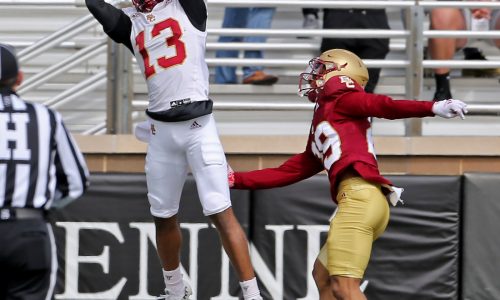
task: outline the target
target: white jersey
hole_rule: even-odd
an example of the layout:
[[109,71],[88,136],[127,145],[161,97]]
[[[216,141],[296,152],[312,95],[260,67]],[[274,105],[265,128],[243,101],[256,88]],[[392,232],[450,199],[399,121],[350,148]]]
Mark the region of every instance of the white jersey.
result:
[[149,101],[148,110],[152,112],[164,111],[176,106],[197,101],[208,100],[208,81],[209,73],[205,60],[206,32],[200,31],[192,25],[178,0],[165,0],[155,6],[151,13],[140,13],[134,7],[124,8],[124,13],[128,15],[132,21],[131,42],[137,62],[146,79],[149,95]]

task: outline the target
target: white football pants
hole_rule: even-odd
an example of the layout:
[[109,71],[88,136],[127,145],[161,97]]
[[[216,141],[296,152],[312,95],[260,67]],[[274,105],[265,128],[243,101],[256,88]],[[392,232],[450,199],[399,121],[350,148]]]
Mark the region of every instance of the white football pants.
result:
[[178,213],[181,194],[189,168],[195,179],[204,215],[212,215],[223,211],[231,206],[227,175],[227,163],[222,145],[219,139],[213,116],[209,114],[191,120],[178,122],[163,122],[150,119],[151,127],[145,167],[148,191],[148,198],[152,215],[161,218],[168,218]]

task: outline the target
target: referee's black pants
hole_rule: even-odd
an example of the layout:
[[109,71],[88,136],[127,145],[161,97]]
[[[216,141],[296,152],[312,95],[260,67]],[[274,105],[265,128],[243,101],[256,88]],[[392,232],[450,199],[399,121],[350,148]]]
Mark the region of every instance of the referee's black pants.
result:
[[0,220],[0,299],[5,300],[39,300],[52,299],[52,295],[48,296],[47,295],[51,289],[51,236],[48,231],[47,224],[43,219],[23,219],[19,220]]
[[[323,28],[328,29],[389,29],[387,14],[384,9],[324,9]],[[330,38],[323,38],[321,45],[321,52],[336,48],[349,50],[363,59],[384,59],[389,51],[389,39],[385,38],[363,38],[359,39],[353,38],[338,38],[334,39]],[[380,68],[369,68],[369,80],[365,89],[368,92],[372,93],[378,83],[380,72]]]

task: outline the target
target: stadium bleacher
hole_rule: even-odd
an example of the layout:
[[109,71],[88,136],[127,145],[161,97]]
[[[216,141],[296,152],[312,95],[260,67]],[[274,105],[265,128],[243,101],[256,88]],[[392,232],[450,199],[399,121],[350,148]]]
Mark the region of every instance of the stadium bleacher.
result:
[[[75,95],[71,101],[63,101],[55,106],[63,115],[72,131],[76,133],[103,133],[102,126],[106,119],[106,79],[95,75],[107,70],[107,52],[103,49],[69,70],[28,91],[21,90],[21,94],[26,98],[36,102],[45,102],[54,98],[58,99],[72,94],[68,89],[85,80],[93,78],[88,85],[92,85],[92,89]],[[5,0],[0,13],[0,41],[14,45],[20,51],[37,41],[89,14],[85,7],[70,5],[66,2],[60,5],[38,5],[12,4]],[[219,110],[215,112],[221,134],[261,135],[271,134],[301,135],[307,131],[311,114],[309,109],[294,111],[260,109],[252,111]],[[233,103],[282,103],[303,104],[307,102],[296,95],[297,75],[303,68],[295,65],[282,65],[268,68],[281,79],[277,84],[271,87],[240,85],[211,85],[211,97],[216,104]],[[68,37],[57,46],[47,50],[37,57],[22,62],[27,79],[76,53],[85,47],[101,42],[105,38],[99,25],[92,20],[93,24],[85,31]],[[425,119],[422,124],[422,135],[498,135],[500,124],[496,116],[469,116],[466,121],[445,121],[432,118]],[[498,103],[497,93],[499,86],[499,78],[462,78],[459,70],[453,70],[452,91],[455,98],[471,103]],[[318,53],[320,38],[302,39],[275,36],[269,38],[265,52],[265,59],[289,59],[306,61]],[[401,99],[405,97],[405,70],[396,68],[384,68],[377,91]],[[300,7],[278,7],[271,29],[300,29],[302,17]],[[147,93],[144,80],[134,63],[133,72],[133,87],[134,121],[144,119],[143,109],[147,103]],[[405,135],[405,121],[374,120],[374,135]],[[387,60],[402,60],[407,57],[405,39],[395,38],[391,40],[391,51]],[[209,5],[208,29],[220,29],[224,5]],[[388,8],[391,28],[395,30],[404,29],[399,8]],[[421,99],[431,99],[434,89],[433,78],[424,78]],[[500,52],[485,41],[478,41],[489,59],[496,60],[500,57]],[[207,51],[207,60],[213,59],[218,35],[209,34]],[[457,53],[456,60],[463,59],[462,53]],[[213,74],[213,63],[210,69]]]

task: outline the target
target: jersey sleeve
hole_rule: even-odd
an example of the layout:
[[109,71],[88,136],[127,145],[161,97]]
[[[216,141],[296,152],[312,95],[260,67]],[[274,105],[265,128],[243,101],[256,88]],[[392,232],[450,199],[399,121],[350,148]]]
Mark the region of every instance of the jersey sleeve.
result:
[[193,26],[202,32],[206,31],[207,11],[206,4],[204,0],[180,0],[180,3]]
[[320,161],[315,158],[311,153],[306,151],[290,158],[278,167],[246,172],[235,172],[235,182],[233,188],[240,189],[262,189],[278,187],[289,185],[313,176],[324,169]]
[[103,27],[104,32],[115,42],[124,44],[129,50],[133,52],[130,36],[132,28],[132,23],[129,17],[121,10],[107,3],[103,0],[85,0],[87,7],[91,13]]
[[56,154],[54,159],[56,170],[56,193],[53,205],[55,207],[61,207],[78,198],[83,194],[89,184],[88,180],[89,174],[84,158],[77,145],[68,131],[65,127],[63,122],[59,114],[55,113],[56,122],[55,141]]
[[417,117],[423,117],[434,116],[432,109],[434,102],[430,101],[406,100],[394,100],[390,97],[383,95],[373,94],[357,91],[344,94],[336,100],[337,102],[335,108],[338,113],[355,117],[373,117],[389,119],[397,119]]

